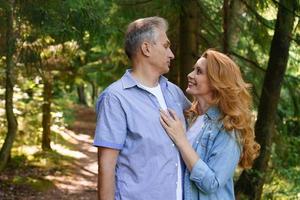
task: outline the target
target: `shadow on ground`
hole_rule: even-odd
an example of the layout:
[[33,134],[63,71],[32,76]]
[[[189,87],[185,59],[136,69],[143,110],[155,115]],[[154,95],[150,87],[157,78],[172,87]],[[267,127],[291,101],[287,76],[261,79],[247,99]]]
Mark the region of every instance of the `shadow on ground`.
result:
[[[82,106],[74,105],[75,117],[75,121],[67,128],[52,126],[51,129],[55,136],[52,146],[53,152],[37,152],[32,156],[40,162],[46,162],[43,167],[31,164],[34,162],[27,163],[27,159],[21,156],[13,158],[13,162],[0,175],[0,199],[7,200],[51,200],[55,199],[64,200],[92,200],[96,199],[97,171],[97,149],[92,146],[93,137],[95,126],[95,114],[93,109]],[[45,161],[41,160],[46,157]]]

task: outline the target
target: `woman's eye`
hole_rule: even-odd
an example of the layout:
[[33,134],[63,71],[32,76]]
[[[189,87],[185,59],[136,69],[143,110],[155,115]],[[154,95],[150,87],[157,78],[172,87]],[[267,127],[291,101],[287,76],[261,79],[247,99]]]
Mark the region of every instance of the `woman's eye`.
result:
[[197,74],[201,74],[201,69],[197,68]]

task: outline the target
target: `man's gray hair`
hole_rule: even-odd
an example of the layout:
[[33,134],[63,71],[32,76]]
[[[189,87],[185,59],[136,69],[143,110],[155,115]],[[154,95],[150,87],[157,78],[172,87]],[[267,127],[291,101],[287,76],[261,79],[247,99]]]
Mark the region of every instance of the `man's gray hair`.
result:
[[168,30],[168,23],[165,19],[160,17],[155,16],[153,17],[142,18],[137,20],[136,20],[128,25],[128,26],[125,37],[125,51],[127,55],[131,60],[135,53],[136,55],[137,50],[144,41],[155,43],[155,42],[157,38],[157,30],[154,29],[156,29],[161,30],[165,32]]

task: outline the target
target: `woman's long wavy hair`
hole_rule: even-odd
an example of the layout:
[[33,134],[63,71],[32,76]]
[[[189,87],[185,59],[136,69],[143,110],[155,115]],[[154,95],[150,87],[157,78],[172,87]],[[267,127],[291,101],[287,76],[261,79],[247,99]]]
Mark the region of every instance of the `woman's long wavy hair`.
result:
[[[260,145],[255,140],[255,136],[253,126],[254,119],[251,111],[252,103],[252,98],[249,91],[251,86],[243,80],[239,67],[226,55],[214,50],[209,49],[201,56],[207,59],[207,75],[213,91],[213,95],[212,102],[208,102],[212,105],[217,105],[221,112],[221,117],[225,130],[230,131],[235,130],[238,135],[238,139],[243,148],[240,161],[239,166],[246,169],[251,167],[254,160],[259,154]],[[189,117],[198,115],[198,104],[195,99],[191,107],[186,113]]]

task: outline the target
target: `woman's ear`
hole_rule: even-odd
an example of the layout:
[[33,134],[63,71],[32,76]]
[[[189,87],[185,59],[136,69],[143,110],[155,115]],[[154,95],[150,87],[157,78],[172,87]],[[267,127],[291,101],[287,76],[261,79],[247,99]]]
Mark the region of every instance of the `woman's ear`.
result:
[[150,43],[148,42],[143,42],[141,46],[140,45],[141,51],[141,53],[147,57],[149,57],[150,56],[151,48],[152,47]]

